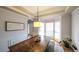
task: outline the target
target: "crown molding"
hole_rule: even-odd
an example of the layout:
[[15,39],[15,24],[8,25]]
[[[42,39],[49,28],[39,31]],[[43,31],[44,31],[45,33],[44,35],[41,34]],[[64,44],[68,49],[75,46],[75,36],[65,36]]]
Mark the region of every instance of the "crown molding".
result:
[[[34,16],[32,16],[32,14],[28,11],[19,6],[3,6],[2,8],[12,11],[12,12],[15,12],[24,16],[23,16],[30,17],[34,18]],[[25,10],[25,11],[24,10]],[[26,12],[25,11],[26,11]]]
[[40,15],[40,18],[43,18],[47,16],[57,14],[64,13],[64,10],[60,10],[58,11],[54,11],[53,13],[53,11]]
[[67,8],[66,6],[65,13],[66,14],[70,14],[79,6],[68,6]]

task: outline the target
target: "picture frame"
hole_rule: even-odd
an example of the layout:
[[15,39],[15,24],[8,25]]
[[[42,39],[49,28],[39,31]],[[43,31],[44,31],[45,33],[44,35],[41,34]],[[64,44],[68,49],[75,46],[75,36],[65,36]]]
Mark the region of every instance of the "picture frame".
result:
[[24,30],[25,28],[25,24],[23,23],[18,22],[6,21],[5,24],[5,31],[13,31]]

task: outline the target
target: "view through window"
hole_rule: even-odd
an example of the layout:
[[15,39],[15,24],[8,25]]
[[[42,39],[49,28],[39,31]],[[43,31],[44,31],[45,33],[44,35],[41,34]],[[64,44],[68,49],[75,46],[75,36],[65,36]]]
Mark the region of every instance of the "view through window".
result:
[[41,23],[41,27],[39,29],[39,35],[43,35],[51,37],[52,39],[56,39],[56,40],[60,41],[61,37],[61,32],[60,21],[53,21],[55,22],[45,23]]

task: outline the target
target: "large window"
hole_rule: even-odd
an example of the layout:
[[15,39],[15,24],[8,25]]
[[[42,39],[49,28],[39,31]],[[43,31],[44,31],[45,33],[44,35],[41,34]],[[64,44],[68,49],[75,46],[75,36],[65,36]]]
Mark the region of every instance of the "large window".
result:
[[46,23],[42,23],[40,28],[39,29],[39,35],[43,35],[51,37],[52,39],[56,39],[56,40],[60,41],[61,37],[61,26],[59,25],[61,25],[60,21],[54,21],[52,22]]

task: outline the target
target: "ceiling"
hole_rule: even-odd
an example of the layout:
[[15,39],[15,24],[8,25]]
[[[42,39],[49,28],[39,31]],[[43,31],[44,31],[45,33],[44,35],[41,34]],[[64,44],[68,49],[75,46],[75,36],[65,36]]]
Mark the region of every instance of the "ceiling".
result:
[[23,8],[29,10],[27,11],[32,12],[30,13],[34,15],[32,16],[36,16],[37,14],[37,7],[38,7],[39,16],[42,17],[50,15],[54,13],[54,14],[57,13],[64,12],[66,7],[65,6],[22,6]]
[[37,14],[37,7],[40,9],[38,9],[39,15],[40,17],[44,17],[50,15],[60,13],[65,11],[66,7],[66,6],[8,6],[6,7],[13,10],[17,10],[15,11],[22,13],[24,12],[25,15],[25,13],[30,15],[31,16],[36,16]]
[[[37,14],[37,7],[38,7],[38,13],[39,11],[38,15],[39,13],[39,18],[41,19],[45,19],[46,22],[46,19],[55,19],[55,18],[58,19],[59,17],[60,15],[64,14],[69,13],[77,7],[75,6],[7,6],[6,8],[7,8],[11,10],[21,14],[25,16],[28,16],[30,18],[34,18]],[[58,17],[58,18],[57,18],[57,17]]]

